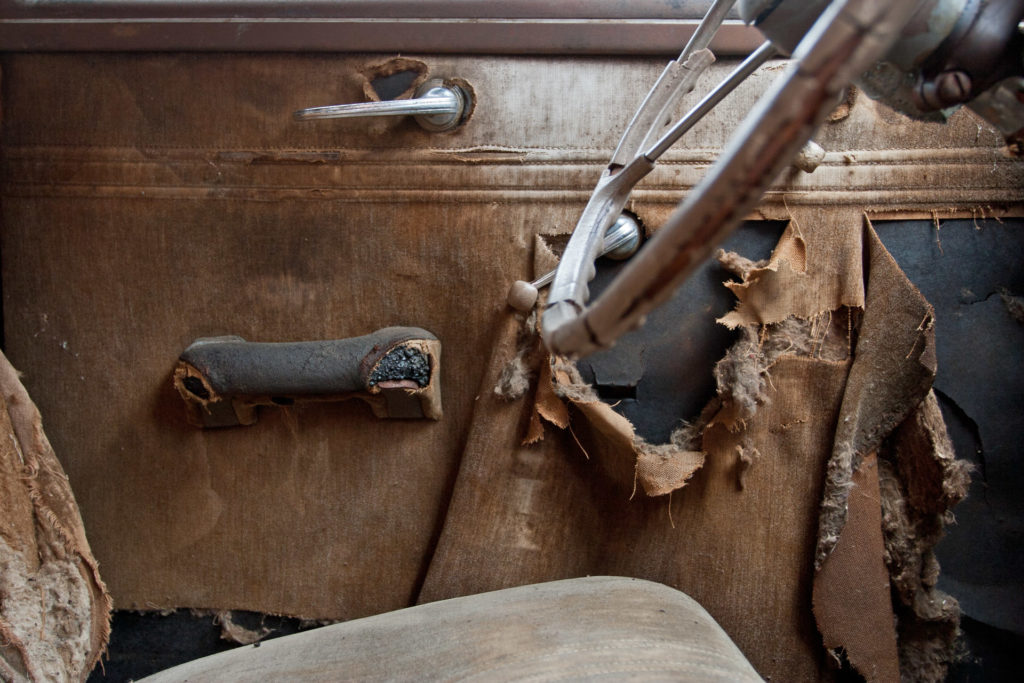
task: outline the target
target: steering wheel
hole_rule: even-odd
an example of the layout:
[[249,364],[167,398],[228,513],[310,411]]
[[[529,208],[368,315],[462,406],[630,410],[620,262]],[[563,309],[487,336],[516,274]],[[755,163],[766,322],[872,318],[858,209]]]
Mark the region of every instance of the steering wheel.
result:
[[[676,288],[706,259],[756,205],[767,188],[805,146],[851,84],[881,62],[896,65],[897,82],[905,83],[904,72],[916,72],[916,84],[905,93],[878,78],[863,85],[867,93],[921,118],[962,102],[1000,96],[997,88],[1008,78],[1021,80],[1021,35],[1018,25],[1024,13],[1024,1],[907,0],[741,0],[743,18],[759,26],[770,38],[686,115],[668,128],[664,123],[679,98],[692,90],[699,75],[714,59],[707,47],[736,0],[715,0],[679,57],[669,63],[632,119],[579,220],[556,271],[542,317],[541,335],[553,354],[578,357],[612,345],[620,335],[643,324],[645,315],[669,298]],[[740,125],[716,163],[599,298],[590,303],[588,287],[606,233],[619,218],[634,185],[654,169],[656,160],[702,117],[769,58],[791,52],[792,63]],[[1024,126],[1024,108],[1005,114],[996,122],[1005,131]],[[1011,63],[1009,74],[988,72],[974,83],[968,70],[983,72],[985,63]],[[532,286],[521,282],[514,286],[521,290]]]

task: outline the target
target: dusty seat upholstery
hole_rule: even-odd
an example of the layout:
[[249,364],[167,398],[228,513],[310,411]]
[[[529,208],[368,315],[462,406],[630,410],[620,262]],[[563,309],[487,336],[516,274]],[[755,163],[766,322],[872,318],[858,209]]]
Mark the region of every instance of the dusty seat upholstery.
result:
[[305,681],[350,679],[403,680],[480,679],[484,680],[592,678],[721,681],[762,681],[747,660],[708,613],[687,595],[660,584],[627,578],[598,577],[554,582],[447,600],[331,626],[196,660],[144,679],[149,682],[301,679]]

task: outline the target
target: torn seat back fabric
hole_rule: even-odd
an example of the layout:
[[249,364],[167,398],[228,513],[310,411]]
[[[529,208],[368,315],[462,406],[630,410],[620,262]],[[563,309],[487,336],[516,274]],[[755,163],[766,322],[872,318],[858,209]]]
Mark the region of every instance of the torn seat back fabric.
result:
[[83,681],[98,661],[109,640],[111,601],[88,543],[79,510],[63,469],[44,433],[39,413],[6,357],[0,355],[0,679],[14,681]]

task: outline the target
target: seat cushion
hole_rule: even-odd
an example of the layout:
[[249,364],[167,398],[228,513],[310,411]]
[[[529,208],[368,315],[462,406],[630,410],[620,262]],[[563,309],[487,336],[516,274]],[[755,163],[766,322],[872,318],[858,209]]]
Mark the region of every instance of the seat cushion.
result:
[[665,585],[630,578],[594,577],[545,583],[443,601],[325,627],[196,660],[146,678],[149,682],[301,679],[305,681],[368,680],[532,679],[553,680],[606,678],[620,680],[762,681],[750,664],[709,614],[690,597]]

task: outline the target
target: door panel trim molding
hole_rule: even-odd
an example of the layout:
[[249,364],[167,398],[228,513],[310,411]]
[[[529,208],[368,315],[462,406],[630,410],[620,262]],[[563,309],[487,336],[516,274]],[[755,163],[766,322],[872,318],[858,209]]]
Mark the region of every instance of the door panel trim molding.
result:
[[[0,0],[0,51],[191,51],[408,52],[458,54],[676,55],[697,26],[708,1],[635,0],[631,4],[610,0],[551,2],[547,0],[418,0],[356,0],[302,3],[300,15],[292,3],[264,0],[173,0],[72,2],[68,0]],[[733,18],[724,24],[711,48],[721,55],[747,55],[764,40],[760,32]]]

